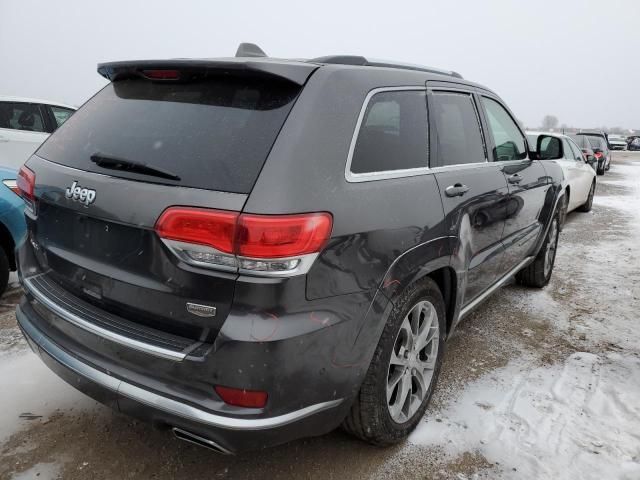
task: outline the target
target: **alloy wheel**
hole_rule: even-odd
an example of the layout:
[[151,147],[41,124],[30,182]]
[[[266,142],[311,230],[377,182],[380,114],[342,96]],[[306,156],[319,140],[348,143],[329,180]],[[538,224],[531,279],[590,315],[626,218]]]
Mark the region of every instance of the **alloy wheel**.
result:
[[547,244],[546,249],[544,265],[544,272],[546,278],[549,275],[555,259],[556,251],[557,247],[558,229],[558,222],[556,218],[554,218],[550,227],[549,236],[549,240]]
[[388,409],[392,419],[397,423],[401,424],[410,420],[420,408],[427,396],[428,391],[432,381],[437,360],[440,331],[437,312],[433,304],[428,301],[421,301],[414,305],[404,319],[395,340],[389,364],[386,389]]

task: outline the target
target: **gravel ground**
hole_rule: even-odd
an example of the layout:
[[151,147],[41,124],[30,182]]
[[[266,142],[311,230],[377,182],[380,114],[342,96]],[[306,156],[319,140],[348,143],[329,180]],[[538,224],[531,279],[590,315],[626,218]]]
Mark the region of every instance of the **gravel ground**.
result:
[[227,457],[175,440],[167,433],[121,416],[83,396],[50,373],[28,349],[15,324],[13,306],[19,295],[17,288],[3,296],[0,309],[0,478],[76,479],[269,478],[409,478],[432,479],[517,478],[601,478],[640,479],[640,411],[636,394],[640,394],[640,334],[636,331],[640,304],[640,226],[640,154],[616,153],[610,172],[599,180],[595,205],[591,213],[571,213],[561,236],[554,276],[549,286],[538,292],[511,285],[502,289],[462,323],[448,343],[443,370],[435,396],[424,420],[406,443],[385,450],[368,446],[339,431],[256,453]]

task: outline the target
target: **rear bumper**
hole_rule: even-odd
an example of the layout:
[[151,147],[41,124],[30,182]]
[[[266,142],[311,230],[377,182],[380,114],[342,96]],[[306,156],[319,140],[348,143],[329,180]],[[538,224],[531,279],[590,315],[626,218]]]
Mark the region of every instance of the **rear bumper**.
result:
[[119,411],[162,426],[178,428],[195,434],[212,441],[225,453],[235,453],[241,451],[258,449],[283,443],[302,437],[324,434],[335,428],[346,415],[350,405],[341,398],[317,403],[288,413],[269,417],[242,418],[223,415],[199,408],[187,402],[173,398],[118,377],[86,362],[67,351],[44,334],[33,320],[37,313],[23,301],[16,311],[18,323],[31,348],[49,368],[64,380],[87,395]]

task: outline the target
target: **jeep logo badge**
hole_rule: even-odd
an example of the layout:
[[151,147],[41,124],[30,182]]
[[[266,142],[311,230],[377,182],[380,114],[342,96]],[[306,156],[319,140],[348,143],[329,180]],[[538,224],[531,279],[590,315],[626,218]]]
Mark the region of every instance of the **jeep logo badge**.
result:
[[65,197],[72,200],[81,202],[87,206],[94,202],[96,197],[96,191],[92,189],[83,188],[79,186],[77,181],[74,181],[71,186],[66,189],[65,193]]
[[212,317],[216,315],[216,307],[205,305],[198,304],[187,302],[186,307],[187,311],[195,315],[202,317]]

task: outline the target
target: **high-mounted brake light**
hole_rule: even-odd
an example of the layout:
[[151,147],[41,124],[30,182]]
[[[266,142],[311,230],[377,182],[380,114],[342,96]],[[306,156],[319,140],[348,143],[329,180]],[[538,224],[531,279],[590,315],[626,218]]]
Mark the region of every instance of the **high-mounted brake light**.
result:
[[151,69],[147,70],[143,70],[142,72],[144,76],[150,79],[157,80],[176,80],[180,79],[180,71],[172,69]]
[[200,266],[238,270],[242,272],[266,275],[283,275],[303,273],[304,268],[310,265],[329,239],[332,227],[332,216],[326,212],[288,215],[258,215],[208,209],[183,207],[172,207],[164,211],[156,223],[155,230],[168,246],[184,261]]
[[263,408],[266,404],[268,396],[267,392],[261,391],[255,391],[219,386],[215,386],[214,389],[224,402],[230,405],[248,408]]

